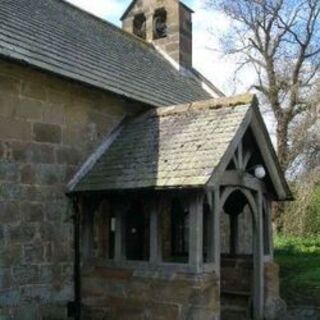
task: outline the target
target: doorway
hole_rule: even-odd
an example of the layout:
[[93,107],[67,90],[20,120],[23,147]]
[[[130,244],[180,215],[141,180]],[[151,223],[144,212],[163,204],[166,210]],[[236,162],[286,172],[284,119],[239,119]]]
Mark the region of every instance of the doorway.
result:
[[222,204],[220,218],[220,246],[221,257],[220,261],[221,279],[221,283],[220,287],[221,293],[221,320],[238,319],[236,320],[252,319],[253,315],[254,271],[254,249],[253,245],[254,225],[254,212],[246,195],[239,189],[230,189]]
[[125,240],[126,256],[127,260],[147,261],[149,258],[149,216],[146,211],[143,205],[140,201],[134,201],[129,208],[126,213],[125,220],[125,230]]

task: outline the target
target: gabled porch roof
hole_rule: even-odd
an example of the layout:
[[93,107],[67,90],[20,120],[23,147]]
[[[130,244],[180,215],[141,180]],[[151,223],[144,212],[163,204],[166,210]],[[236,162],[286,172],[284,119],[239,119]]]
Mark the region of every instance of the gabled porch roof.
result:
[[228,98],[213,99],[182,105],[154,109],[126,122],[105,142],[104,146],[82,168],[69,185],[69,192],[102,191],[143,189],[190,188],[199,188],[211,185],[220,172],[225,169],[232,157],[233,153],[249,126],[253,125],[257,134],[258,145],[264,148],[261,152],[264,158],[273,183],[279,200],[284,200],[290,198],[290,191],[281,171],[270,140],[258,109],[256,98],[250,94]]

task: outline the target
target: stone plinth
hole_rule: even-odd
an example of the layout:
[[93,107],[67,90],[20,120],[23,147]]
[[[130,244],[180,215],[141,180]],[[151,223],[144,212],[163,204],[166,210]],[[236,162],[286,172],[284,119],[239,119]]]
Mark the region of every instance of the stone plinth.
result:
[[220,306],[219,289],[219,282],[213,273],[209,274],[194,275],[178,273],[166,274],[159,272],[161,271],[146,272],[147,276],[143,276],[144,273],[118,269],[94,268],[84,274],[82,281],[83,295],[83,319],[90,319],[94,320],[107,319],[142,319],[173,320],[188,319],[207,320],[218,319]]
[[276,263],[272,262],[267,262],[264,267],[265,287],[265,320],[276,320],[285,319],[286,313],[286,305],[284,301],[280,297],[280,286],[279,271],[279,267]]

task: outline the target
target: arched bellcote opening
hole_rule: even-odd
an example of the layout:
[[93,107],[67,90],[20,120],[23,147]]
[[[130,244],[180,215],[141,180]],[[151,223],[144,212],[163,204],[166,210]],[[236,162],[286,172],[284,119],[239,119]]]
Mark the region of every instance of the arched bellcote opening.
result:
[[154,14],[153,21],[153,37],[155,40],[167,37],[167,11],[163,8],[159,9],[157,9]]
[[146,18],[144,14],[138,14],[134,17],[133,24],[133,33],[137,36],[143,39],[146,39]]

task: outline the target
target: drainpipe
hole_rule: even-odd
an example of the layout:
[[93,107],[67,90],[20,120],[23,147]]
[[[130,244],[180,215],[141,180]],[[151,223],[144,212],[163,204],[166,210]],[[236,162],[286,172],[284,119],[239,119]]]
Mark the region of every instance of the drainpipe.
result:
[[72,317],[76,320],[81,320],[81,270],[80,265],[81,261],[80,252],[80,220],[79,199],[76,197],[72,199],[73,205],[73,213],[74,235],[74,272],[73,276],[74,284],[74,301],[68,303],[68,317]]

